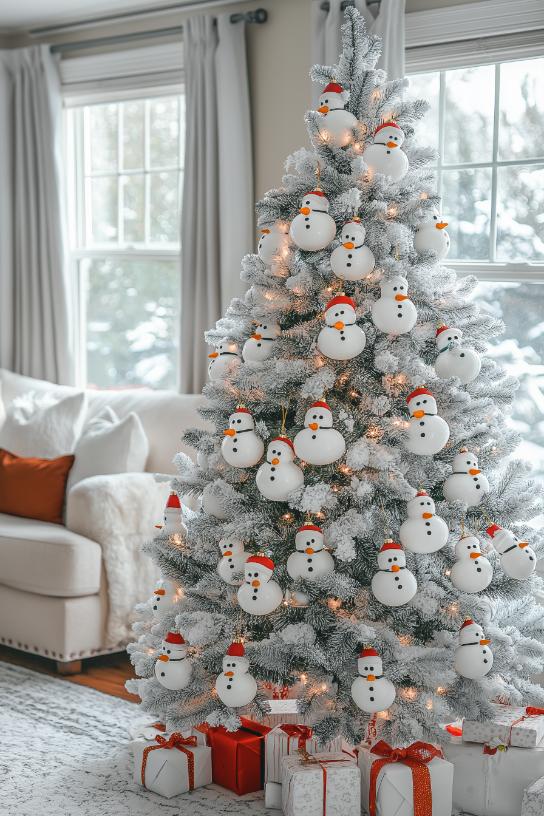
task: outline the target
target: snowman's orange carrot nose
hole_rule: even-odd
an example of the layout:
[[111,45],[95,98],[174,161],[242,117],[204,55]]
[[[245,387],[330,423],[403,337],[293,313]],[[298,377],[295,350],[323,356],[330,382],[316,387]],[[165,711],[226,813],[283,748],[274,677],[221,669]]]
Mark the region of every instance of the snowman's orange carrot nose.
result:
[[223,553],[223,557],[227,557],[232,556],[232,551],[230,550],[228,550]]
[[407,300],[409,299],[407,295],[400,294],[396,294],[395,296],[395,300],[400,302],[401,301]]
[[276,457],[275,457],[271,460],[271,464],[277,466],[275,465],[279,465],[280,461],[280,459]]
[[366,679],[370,682],[375,682],[376,680],[376,676],[372,674],[368,674]]
[[262,228],[261,231],[262,234],[270,234],[271,230],[267,228]]
[[338,321],[334,324],[334,328],[338,330],[342,330],[343,329],[345,325],[344,322],[340,321]]
[[448,222],[440,221],[442,222],[439,222],[435,225],[437,229],[441,230],[442,229],[446,228],[448,226]]
[[219,356],[218,352],[213,352],[208,355],[208,358],[213,359],[217,358]]
[[528,546],[528,542],[519,542],[518,547],[519,545],[519,548],[523,549]]
[[156,524],[153,526],[158,529],[162,529],[163,525],[161,524]]
[[398,564],[394,564],[391,568],[391,571],[396,573],[396,572],[400,571],[400,567]]
[[414,411],[412,415],[415,418],[420,418],[424,416],[425,414],[426,413],[422,410],[416,410],[418,411]]
[[472,475],[476,475],[482,472],[480,471],[482,470],[473,468],[474,469],[469,469],[469,474]]
[[169,660],[169,656],[164,654],[162,654],[158,656],[158,659],[163,662],[168,662]]
[[252,335],[252,339],[256,340],[258,341],[262,339],[262,335],[257,333],[256,333]]
[[234,672],[230,671],[224,673],[224,676],[229,677],[229,678],[234,676]]
[[310,547],[309,547],[305,549],[305,553],[309,555],[315,554],[314,553],[314,549]]
[[251,582],[251,586],[255,588],[261,587],[260,586],[260,581],[258,580],[254,580]]
[[329,112],[329,106],[327,105],[323,105],[318,108],[318,112],[324,114]]
[[354,243],[350,241],[343,243],[343,246],[344,248],[349,250],[354,249]]
[[386,146],[390,148],[394,148],[398,146],[396,142],[392,141],[388,141],[386,144]]
[[489,645],[491,642],[491,640],[489,639],[481,639],[480,641],[480,645],[483,646]]
[[301,207],[299,211],[301,214],[305,215],[309,215],[311,211],[312,210],[308,207]]
[[481,553],[479,552],[471,552],[470,554],[470,558],[474,560],[479,558],[481,555]]
[[429,512],[424,512],[422,515],[423,518],[425,519],[429,519],[433,517],[433,514]]
[[235,436],[236,432],[233,428],[229,428],[224,430],[224,435],[231,437]]
[[309,423],[309,426],[308,426],[311,430],[316,431],[319,427],[318,423]]

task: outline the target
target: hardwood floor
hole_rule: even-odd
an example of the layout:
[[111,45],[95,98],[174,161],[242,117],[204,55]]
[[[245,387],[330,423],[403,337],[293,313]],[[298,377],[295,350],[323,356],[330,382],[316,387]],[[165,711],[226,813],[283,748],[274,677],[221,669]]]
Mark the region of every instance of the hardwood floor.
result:
[[133,702],[139,702],[139,698],[135,695],[129,694],[124,687],[125,681],[135,675],[127,655],[122,653],[101,656],[84,660],[81,673],[66,676],[62,676],[56,672],[55,662],[37,655],[29,654],[0,645],[0,661],[11,663],[60,678],[65,681],[87,686],[107,694]]

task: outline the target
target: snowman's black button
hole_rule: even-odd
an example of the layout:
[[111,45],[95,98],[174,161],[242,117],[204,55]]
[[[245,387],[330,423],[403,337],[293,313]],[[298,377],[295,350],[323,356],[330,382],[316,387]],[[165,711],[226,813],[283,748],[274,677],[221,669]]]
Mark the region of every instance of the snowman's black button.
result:
[[478,483],[476,486],[476,489],[481,489],[481,487]]
[[312,435],[312,439],[316,440],[314,439],[316,439],[316,435]]
[[233,452],[237,452],[237,448],[233,447]]
[[155,606],[154,604],[153,609],[155,612],[158,608],[158,606],[156,605]]
[[399,591],[400,590],[404,587],[400,584],[398,586]]
[[311,572],[315,569],[312,567],[308,567],[308,572]]
[[312,562],[312,558],[310,556],[307,560],[309,564],[310,563]]
[[374,687],[370,686],[369,689],[369,691],[374,691]]
[[425,421],[421,421],[419,424],[420,426],[424,426],[425,423],[423,422]]
[[272,466],[271,468],[271,472],[275,472],[275,466]]
[[485,658],[483,662],[486,663],[489,661],[486,659]]
[[228,685],[226,686],[227,690],[229,690],[233,687],[230,685]]
[[395,576],[395,581],[399,581],[401,579],[397,576]]
[[477,571],[479,574],[482,570],[480,567],[477,567]]
[[427,535],[432,535],[432,531],[428,530],[427,533]]
[[460,356],[462,358],[466,355],[463,353],[461,353]]
[[255,594],[253,597],[252,595],[252,600],[257,600],[257,596]]
[[160,673],[162,677],[165,677],[165,672],[162,672]]
[[273,477],[272,475],[270,478],[270,481],[274,481],[275,479],[274,475]]
[[304,220],[307,222],[308,220],[309,222],[309,218],[307,215]]
[[425,433],[424,432],[420,434],[420,437],[425,437]]
[[351,267],[352,265],[351,263],[347,262],[346,265],[347,267]]
[[374,701],[374,697],[370,696],[372,697],[369,698],[372,703]]

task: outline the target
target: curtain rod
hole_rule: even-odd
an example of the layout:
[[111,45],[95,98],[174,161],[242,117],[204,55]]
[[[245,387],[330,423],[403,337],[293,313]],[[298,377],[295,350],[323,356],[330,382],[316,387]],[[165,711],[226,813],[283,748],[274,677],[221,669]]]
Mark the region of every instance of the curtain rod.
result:
[[[343,12],[347,7],[354,6],[355,4],[354,0],[342,0],[340,8]],[[330,2],[326,0],[320,4],[321,10],[329,12],[330,8]],[[381,4],[381,0],[366,0],[366,5],[368,6]]]
[[[62,53],[89,49],[99,47],[106,45],[115,45],[134,41],[176,35],[183,33],[183,26],[175,26],[166,28],[140,32],[136,32],[92,39],[76,42],[71,42],[54,45],[50,48],[51,53]],[[268,12],[261,8],[254,11],[236,13],[230,14],[230,21],[232,25],[240,22],[262,24],[266,22],[268,18]]]

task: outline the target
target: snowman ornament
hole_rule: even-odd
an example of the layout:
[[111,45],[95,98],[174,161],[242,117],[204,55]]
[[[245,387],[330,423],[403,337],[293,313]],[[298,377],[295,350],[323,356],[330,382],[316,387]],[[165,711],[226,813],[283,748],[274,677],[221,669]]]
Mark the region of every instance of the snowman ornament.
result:
[[452,473],[446,479],[443,485],[444,496],[448,502],[460,501],[471,507],[479,505],[484,498],[490,491],[489,483],[487,478],[478,467],[478,458],[465,447],[454,457]]
[[176,583],[168,579],[161,579],[154,590],[151,600],[151,605],[153,617],[157,619],[161,618],[164,611],[173,605],[178,600],[177,587]]
[[474,535],[465,535],[455,544],[455,553],[456,561],[451,570],[450,577],[453,585],[462,592],[473,593],[481,592],[490,585],[493,575],[493,569],[487,558],[482,554],[479,540]]
[[366,232],[360,218],[354,217],[343,226],[341,234],[341,244],[333,250],[330,259],[331,268],[336,277],[344,280],[353,281],[361,280],[375,268],[375,257],[371,250],[364,244]]
[[461,344],[463,333],[460,329],[443,326],[439,327],[436,332],[436,342],[438,354],[435,364],[436,375],[442,379],[458,377],[462,384],[466,384],[474,380],[480,372],[481,362],[479,355],[473,349]]
[[403,276],[396,276],[390,279],[384,280],[380,283],[381,297],[373,303],[371,311],[372,319],[376,327],[385,334],[399,335],[411,332],[417,321],[417,310],[408,295],[408,282]]
[[305,414],[304,429],[298,432],[294,440],[295,451],[298,458],[312,465],[326,465],[331,464],[341,458],[345,452],[345,441],[340,432],[333,428],[333,418],[331,409],[325,401],[315,401]]
[[216,678],[215,689],[218,697],[227,707],[238,708],[248,705],[254,698],[257,691],[257,684],[253,676],[248,673],[249,667],[249,662],[245,655],[244,644],[239,640],[235,640],[228,648],[222,663],[223,672]]
[[325,548],[323,531],[318,525],[306,524],[298,529],[295,538],[295,552],[290,555],[287,561],[287,572],[292,579],[302,578],[310,581],[318,579],[325,575],[333,573],[335,564],[332,556]]
[[386,122],[376,128],[372,144],[368,145],[363,152],[363,159],[371,173],[379,173],[388,177],[393,181],[399,181],[407,172],[409,164],[406,154],[401,148],[406,137],[400,126],[393,122]]
[[182,512],[180,500],[177,494],[173,492],[169,496],[164,510],[163,525],[155,525],[160,529],[162,534],[170,535],[175,534],[181,535],[187,531],[182,520]]
[[352,141],[353,129],[357,126],[358,122],[355,116],[343,108],[349,99],[349,93],[339,83],[331,82],[324,89],[319,98],[318,112],[322,115],[322,120],[319,124],[319,130],[322,140],[336,147],[344,147]]
[[366,341],[365,332],[356,324],[356,304],[353,299],[342,294],[330,299],[325,308],[325,326],[321,329],[317,341],[317,347],[322,354],[331,359],[340,360],[347,360],[356,357],[363,351]]
[[450,239],[448,234],[445,229],[449,225],[442,218],[436,209],[434,208],[426,213],[425,219],[417,228],[414,239],[414,248],[419,253],[431,251],[437,256],[438,260],[444,259],[448,254],[450,247]]
[[208,368],[208,373],[211,380],[224,379],[227,375],[232,374],[241,362],[238,344],[233,340],[225,339],[220,342],[215,351],[208,355],[210,362]]
[[374,713],[385,710],[393,704],[396,696],[396,689],[389,679],[383,676],[382,660],[377,651],[366,645],[360,652],[357,663],[359,677],[354,679],[351,688],[351,695],[356,705],[363,711],[369,713]]
[[256,465],[260,460],[264,451],[264,444],[261,438],[256,434],[254,421],[250,411],[243,406],[238,406],[235,411],[229,418],[229,427],[224,430],[225,438],[222,443],[221,450],[223,457],[228,464],[234,467],[245,468]]
[[408,451],[418,455],[433,455],[442,450],[448,441],[450,433],[448,425],[444,419],[438,415],[437,404],[431,391],[423,386],[414,390],[406,399],[410,416],[410,422],[405,442],[405,446]]
[[379,570],[372,579],[371,588],[374,595],[379,602],[388,607],[397,607],[408,603],[415,595],[417,591],[417,583],[413,574],[407,569],[405,554],[400,544],[387,539],[382,546],[378,554],[378,564]]
[[273,352],[276,339],[280,334],[280,328],[276,321],[266,320],[268,321],[258,324],[254,333],[244,344],[242,351],[244,361],[257,362],[262,362],[270,358]]
[[258,254],[262,261],[274,271],[276,266],[283,261],[287,257],[288,253],[289,238],[288,225],[282,222],[277,222],[269,227],[263,227],[260,231],[260,237],[257,250]]
[[271,501],[286,501],[293,492],[304,485],[304,475],[302,469],[294,463],[295,451],[293,443],[288,437],[280,435],[270,442],[267,449],[266,460],[259,468],[256,475],[256,484],[262,496]]
[[192,667],[187,658],[187,645],[182,635],[178,632],[169,632],[162,643],[162,647],[155,664],[155,677],[164,688],[174,691],[182,690],[189,685],[192,675]]
[[489,647],[490,640],[486,639],[482,627],[471,619],[467,618],[462,625],[459,634],[459,644],[455,651],[454,664],[455,671],[461,676],[470,679],[480,679],[489,673],[493,664],[493,655]]
[[493,524],[485,530],[492,539],[495,550],[499,553],[501,567],[508,576],[517,580],[523,580],[529,577],[536,569],[536,554],[526,541],[521,540],[509,530],[501,528],[499,525]]
[[312,190],[304,196],[298,215],[293,219],[290,229],[290,235],[295,244],[301,249],[307,251],[316,251],[324,249],[334,239],[336,232],[336,225],[334,220],[329,214],[329,202],[322,190]]
[[446,522],[439,516],[435,514],[435,504],[433,500],[424,490],[420,490],[407,504],[407,511],[408,517],[400,527],[399,536],[401,544],[406,550],[416,553],[432,553],[438,551],[447,543],[449,532]]
[[245,563],[248,557],[244,549],[244,543],[238,539],[234,538],[222,538],[219,542],[219,548],[221,552],[221,558],[217,567],[217,571],[221,579],[226,583],[232,585],[240,585]]
[[237,596],[240,607],[247,613],[260,616],[270,614],[280,605],[283,599],[281,588],[272,578],[274,567],[274,562],[263,554],[259,553],[248,558],[244,567],[244,581],[238,590]]

